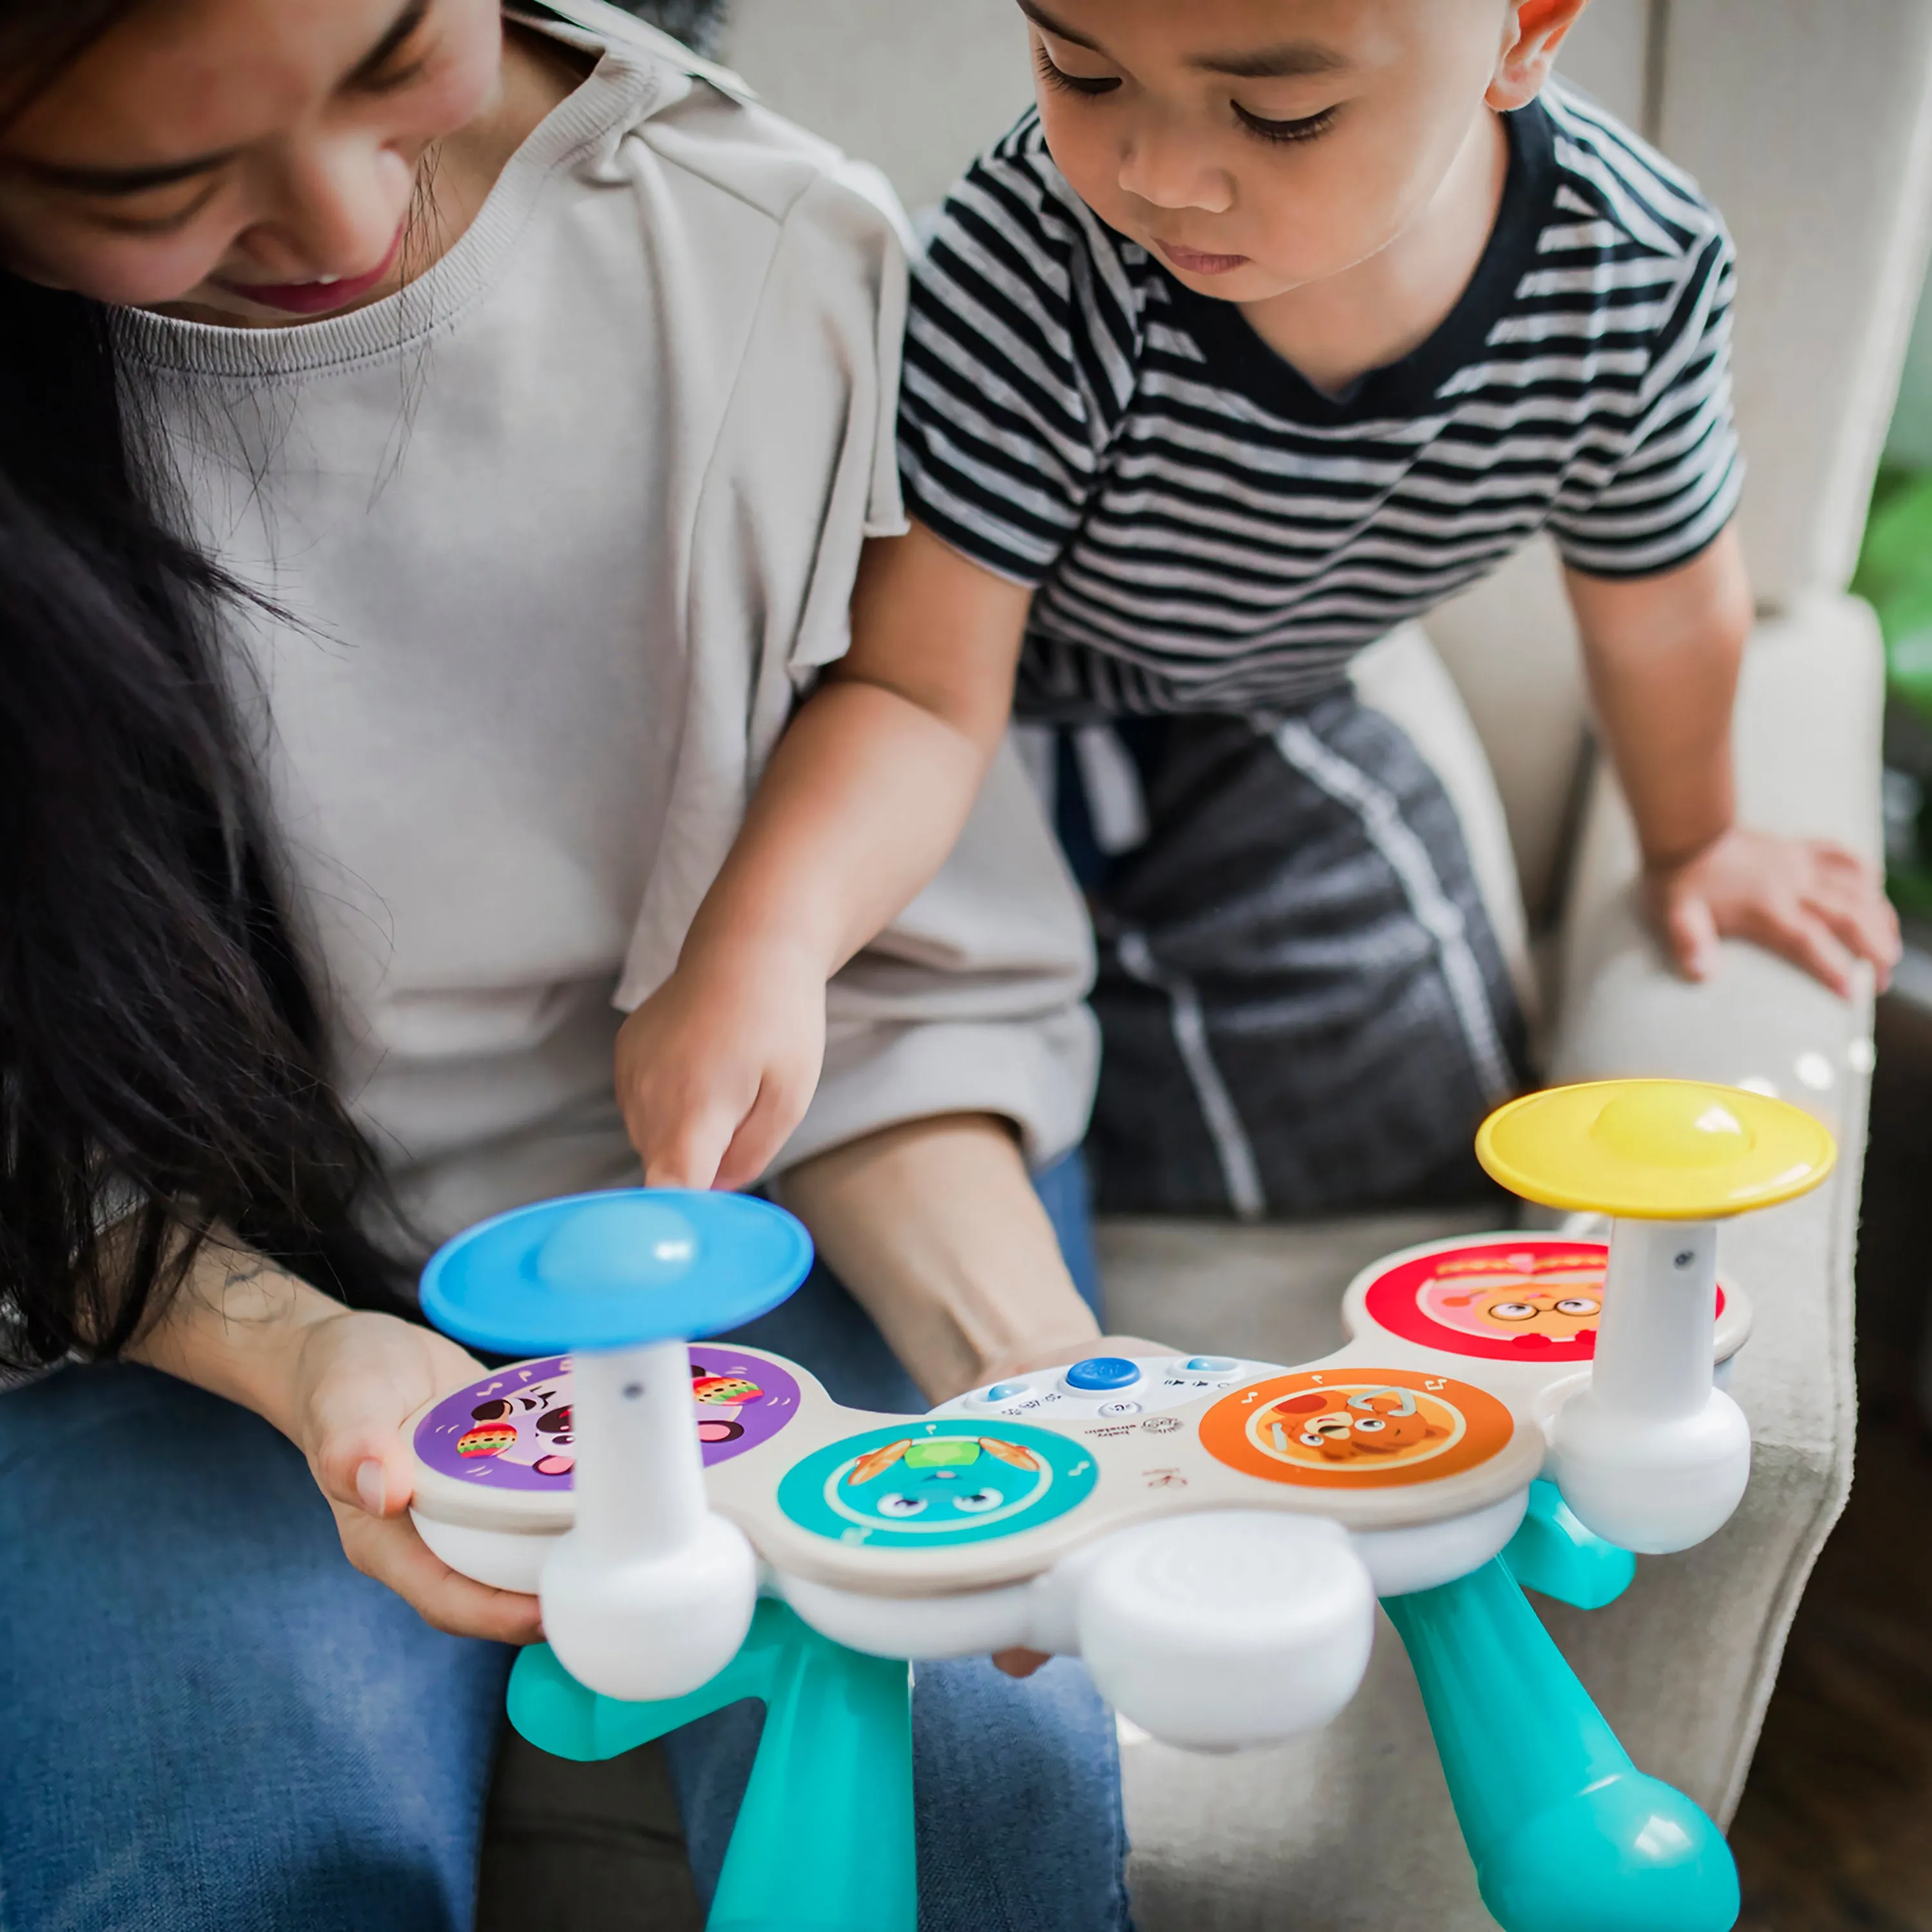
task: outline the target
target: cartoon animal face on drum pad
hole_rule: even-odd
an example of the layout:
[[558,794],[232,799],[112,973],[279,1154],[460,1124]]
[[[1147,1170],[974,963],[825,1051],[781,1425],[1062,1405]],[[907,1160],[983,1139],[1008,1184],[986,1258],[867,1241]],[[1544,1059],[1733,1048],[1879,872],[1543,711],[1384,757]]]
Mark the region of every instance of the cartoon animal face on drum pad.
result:
[[1066,1514],[1090,1494],[1096,1477],[1094,1461],[1073,1440],[1041,1430],[1002,1421],[995,1428],[966,1420],[908,1420],[904,1425],[868,1432],[816,1450],[789,1472],[778,1486],[778,1507],[794,1523],[819,1536],[887,1550],[935,1549],[991,1540],[1030,1529]]
[[[1593,1358],[1605,1289],[1608,1250],[1600,1243],[1522,1239],[1444,1246],[1395,1262],[1368,1283],[1360,1305],[1376,1325],[1404,1340],[1468,1358],[1553,1366],[1587,1362]],[[1717,1312],[1722,1314],[1726,1302],[1720,1289]]]
[[1349,1366],[1278,1376],[1224,1396],[1201,1420],[1200,1439],[1211,1455],[1229,1467],[1282,1484],[1330,1487],[1377,1487],[1434,1481],[1474,1468],[1501,1452],[1511,1441],[1516,1426],[1507,1408],[1484,1390],[1444,1377]]
[[568,1478],[574,1467],[572,1421],[567,1377],[560,1359],[556,1376],[528,1385],[483,1396],[469,1408],[471,1426],[455,1439],[454,1452],[461,1459],[489,1458],[503,1467],[520,1466],[554,1483]]
[[[488,1489],[568,1490],[575,1462],[569,1358],[560,1356],[514,1365],[445,1399],[421,1419],[414,1433],[416,1455],[431,1470]],[[796,1378],[773,1363],[698,1343],[692,1353],[693,1417],[706,1466],[729,1460],[776,1436],[800,1412],[800,1389]]]
[[1454,1424],[1438,1417],[1434,1405],[1426,1409],[1408,1388],[1392,1388],[1350,1394],[1316,1390],[1285,1398],[1270,1406],[1262,1425],[1277,1453],[1287,1453],[1290,1445],[1316,1453],[1326,1462],[1340,1463],[1365,1458],[1399,1461],[1414,1449],[1449,1434]]

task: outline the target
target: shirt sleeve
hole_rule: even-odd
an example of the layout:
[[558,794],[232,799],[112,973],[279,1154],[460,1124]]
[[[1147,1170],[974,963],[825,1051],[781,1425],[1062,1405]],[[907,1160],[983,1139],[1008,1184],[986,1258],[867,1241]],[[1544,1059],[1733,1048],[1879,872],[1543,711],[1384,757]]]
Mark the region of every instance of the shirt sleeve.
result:
[[1736,513],[1744,470],[1733,416],[1730,357],[1732,305],[1736,281],[1735,253],[1728,234],[1718,225],[1694,254],[1652,343],[1648,368],[1635,394],[1632,424],[1603,482],[1577,506],[1560,502],[1550,522],[1564,562],[1580,572],[1608,578],[1634,578],[1660,574],[1690,561],[1714,541]]
[[953,1113],[992,1113],[1014,1123],[1030,1164],[1043,1167],[1078,1143],[1084,1131],[1098,1073],[1098,1028],[1084,1000],[1094,970],[1091,924],[1019,761],[1010,745],[995,760],[961,838],[940,873],[888,928],[842,970],[827,987],[827,1043],[822,1080],[805,1118],[773,1165],[780,1170],[862,1136],[904,1121]]
[[1000,575],[1030,586],[1042,580],[1078,527],[1103,454],[1132,392],[1137,335],[1134,295],[1114,238],[1058,174],[1030,118],[971,168],[946,202],[924,259],[914,267],[898,422],[899,464],[908,512],[962,552]]
[[[663,649],[680,652],[681,692],[662,824],[616,1004],[628,1010],[660,985],[674,966],[692,916],[741,826],[746,804],[800,689],[848,647],[849,599],[863,538],[903,530],[893,430],[906,284],[896,212],[882,184],[757,110],[697,99],[630,153],[657,250],[681,272],[663,276],[667,392],[727,397],[716,433],[698,434],[698,411],[680,412],[660,461],[668,515],[692,530],[687,578],[667,586]],[[1098,1064],[1095,1024],[1083,1004],[1094,966],[1088,916],[1011,752],[997,760],[956,849],[933,882],[831,982],[825,1069],[812,1108],[776,1165],[782,1167],[890,1124],[953,1112],[991,1112],[1013,1120],[1036,1162],[1053,1160],[1083,1132]],[[720,344],[742,350],[721,370]]]

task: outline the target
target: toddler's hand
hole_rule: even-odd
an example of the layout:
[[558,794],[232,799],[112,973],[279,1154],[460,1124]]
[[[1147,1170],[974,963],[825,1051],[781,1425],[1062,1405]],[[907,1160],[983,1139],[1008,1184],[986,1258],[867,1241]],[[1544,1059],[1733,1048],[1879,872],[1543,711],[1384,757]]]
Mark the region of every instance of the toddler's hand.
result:
[[616,1089],[632,1142],[643,1160],[646,1184],[699,1189],[742,1187],[756,1180],[801,1120],[818,1083],[825,1043],[824,974],[802,959],[741,956],[722,966],[710,956],[688,961],[623,1023],[616,1045]]
[[345,1552],[356,1568],[397,1592],[436,1628],[454,1634],[521,1644],[542,1636],[538,1600],[534,1596],[493,1588],[452,1571],[425,1546],[406,1513],[412,1489],[412,1464],[401,1426],[421,1404],[482,1377],[484,1368],[459,1346],[433,1332],[381,1314],[346,1312],[314,1323],[303,1332],[296,1370],[298,1444],[334,1513]]
[[1749,939],[1800,966],[1842,996],[1852,992],[1855,961],[1869,961],[1882,991],[1901,950],[1898,921],[1875,871],[1844,848],[1826,842],[1787,838],[1734,826],[1689,860],[1646,872],[1646,890],[1649,911],[1678,967],[1692,980],[1705,980],[1714,966],[1717,940],[1726,936]]

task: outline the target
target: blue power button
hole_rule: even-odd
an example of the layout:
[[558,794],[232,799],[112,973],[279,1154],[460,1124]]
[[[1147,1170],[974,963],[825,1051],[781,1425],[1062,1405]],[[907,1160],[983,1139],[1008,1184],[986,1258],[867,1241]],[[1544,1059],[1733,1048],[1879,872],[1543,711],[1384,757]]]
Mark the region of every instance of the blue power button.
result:
[[1126,1358],[1115,1357],[1090,1358],[1073,1364],[1066,1371],[1064,1379],[1067,1388],[1083,1393],[1110,1393],[1131,1387],[1142,1378],[1142,1370],[1136,1362]]

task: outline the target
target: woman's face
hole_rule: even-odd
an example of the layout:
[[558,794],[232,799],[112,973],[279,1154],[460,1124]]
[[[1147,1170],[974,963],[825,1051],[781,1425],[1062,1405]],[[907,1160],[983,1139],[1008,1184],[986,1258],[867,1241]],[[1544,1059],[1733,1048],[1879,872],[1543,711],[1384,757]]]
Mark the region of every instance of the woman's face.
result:
[[145,0],[38,93],[0,134],[0,260],[22,278],[110,303],[146,307],[185,302],[236,323],[283,322],[352,306],[390,284],[425,153],[487,109],[500,86],[502,41],[498,0]]

